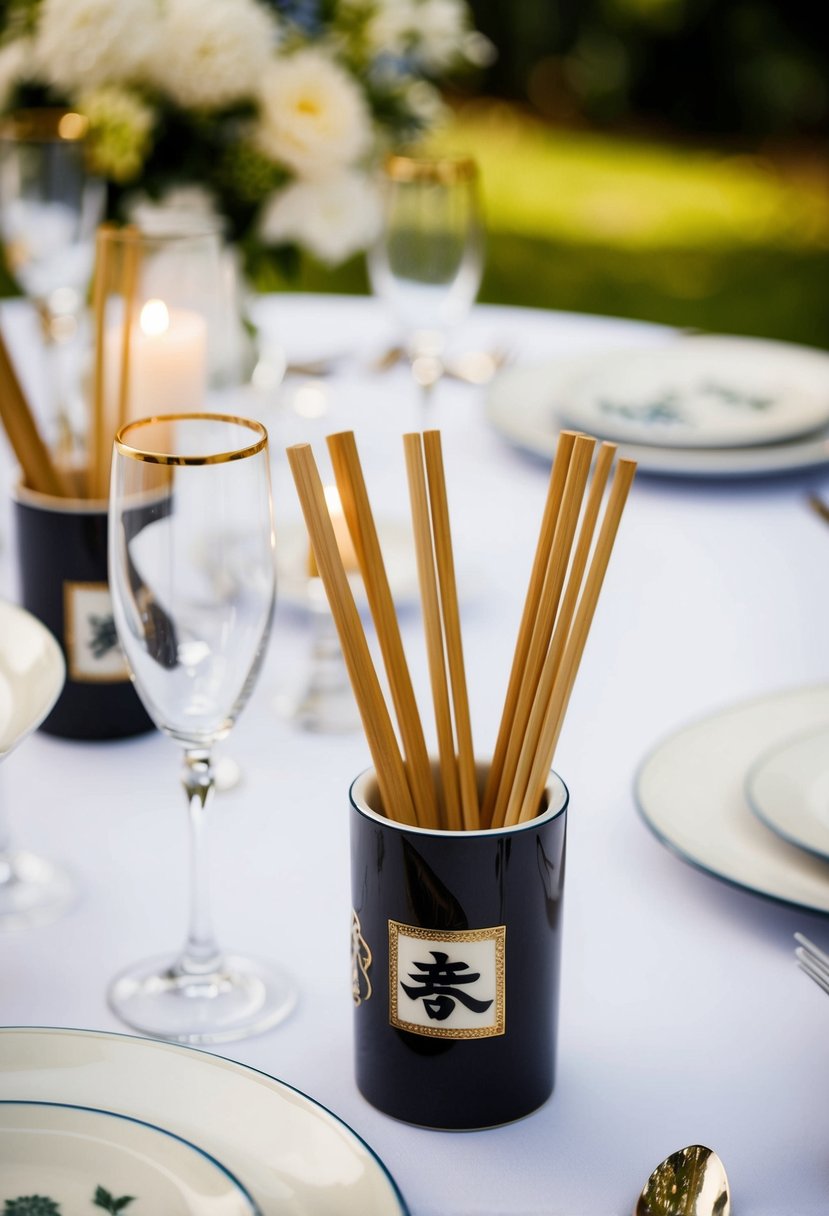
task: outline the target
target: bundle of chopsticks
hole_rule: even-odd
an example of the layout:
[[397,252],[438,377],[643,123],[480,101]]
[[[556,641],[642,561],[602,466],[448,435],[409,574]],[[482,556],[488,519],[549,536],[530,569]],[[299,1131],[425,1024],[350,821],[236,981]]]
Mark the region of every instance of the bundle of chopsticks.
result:
[[[101,224],[97,232],[95,269],[92,288],[95,350],[91,419],[88,430],[85,458],[78,465],[70,451],[55,455],[44,441],[34,413],[21,384],[0,330],[0,417],[27,488],[55,497],[84,497],[102,499],[108,496],[113,436],[127,419],[130,365],[130,348],[137,288],[139,244],[135,227],[119,229],[110,224]],[[116,405],[106,400],[104,324],[107,298],[114,291],[123,297],[123,324],[117,381],[118,392]],[[113,256],[112,236],[116,231],[123,244],[123,256],[117,264]]]
[[[616,446],[579,434],[563,431],[558,441],[495,748],[481,796],[477,780],[440,432],[403,436],[437,740],[439,781],[434,779],[380,546],[353,433],[334,434],[327,439],[340,499],[356,553],[382,657],[398,727],[395,731],[340,554],[314,455],[307,443],[288,448],[288,456],[304,515],[315,562],[326,591],[374,765],[383,809],[388,818],[429,829],[466,830],[512,826],[539,815],[556,747],[635,469],[635,462],[620,458],[610,479]],[[602,502],[609,484],[605,508],[599,525]]]

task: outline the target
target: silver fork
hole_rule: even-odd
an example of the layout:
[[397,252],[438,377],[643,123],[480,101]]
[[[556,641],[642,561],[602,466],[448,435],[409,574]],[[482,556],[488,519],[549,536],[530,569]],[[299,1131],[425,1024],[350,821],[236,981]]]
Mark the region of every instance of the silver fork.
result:
[[795,956],[799,967],[807,975],[825,992],[829,995],[829,956],[801,933],[797,933],[793,936],[799,944],[795,951]]

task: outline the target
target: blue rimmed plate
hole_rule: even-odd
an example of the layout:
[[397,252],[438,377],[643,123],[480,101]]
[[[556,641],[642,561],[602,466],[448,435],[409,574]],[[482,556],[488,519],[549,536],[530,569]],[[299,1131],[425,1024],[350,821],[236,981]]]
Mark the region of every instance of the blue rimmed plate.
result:
[[239,1181],[219,1162],[182,1138],[146,1122],[92,1108],[53,1103],[0,1101],[0,1199],[6,1211],[32,1207],[35,1196],[41,1200],[39,1210],[93,1215],[96,1210],[118,1211],[135,1201],[144,1210],[171,1216],[202,1216],[208,1210],[212,1216],[261,1216],[260,1211]]
[[775,836],[751,811],[744,792],[745,776],[759,755],[799,732],[806,732],[829,720],[829,685],[784,691],[734,706],[680,729],[656,746],[641,764],[634,787],[640,814],[660,841],[684,860],[715,877],[758,894],[811,911],[829,913],[829,863]]
[[761,821],[783,839],[823,858],[829,859],[829,720],[822,727],[777,744],[757,760],[748,773],[745,786],[746,798],[751,808]]
[[408,1210],[393,1180],[375,1154],[346,1124],[306,1095],[265,1074],[225,1058],[191,1047],[99,1031],[43,1028],[1,1028],[0,1033],[0,1100],[68,1103],[112,1111],[159,1126],[198,1146],[240,1179],[264,1216],[407,1216]]

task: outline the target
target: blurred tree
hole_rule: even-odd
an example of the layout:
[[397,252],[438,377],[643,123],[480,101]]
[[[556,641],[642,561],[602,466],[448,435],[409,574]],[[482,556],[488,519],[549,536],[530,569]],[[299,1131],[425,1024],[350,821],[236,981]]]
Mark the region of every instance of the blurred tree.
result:
[[584,120],[602,125],[664,128],[695,134],[749,139],[823,137],[829,129],[829,81],[827,75],[827,45],[819,6],[808,0],[724,0],[555,0],[540,5],[537,0],[471,0],[478,24],[500,50],[484,86],[490,93],[527,101],[545,117],[568,121]]

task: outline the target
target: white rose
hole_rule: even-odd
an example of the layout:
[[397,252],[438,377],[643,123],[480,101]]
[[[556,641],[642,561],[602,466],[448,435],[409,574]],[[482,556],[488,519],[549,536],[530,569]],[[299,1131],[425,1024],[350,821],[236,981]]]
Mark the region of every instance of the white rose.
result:
[[106,83],[123,83],[138,76],[154,51],[158,27],[158,10],[156,0],[56,0],[43,0],[34,47],[34,60],[38,75],[44,76],[49,83],[65,90],[90,89]]
[[370,114],[361,90],[353,78],[327,56],[317,51],[305,50],[274,62],[262,82],[260,93],[260,120],[255,140],[264,154],[306,176],[318,176],[330,173],[333,169],[353,163],[369,149],[372,135]]
[[329,177],[313,180],[297,180],[274,194],[264,208],[259,227],[259,235],[268,244],[297,243],[328,264],[336,264],[369,245],[378,233],[381,220],[381,209],[376,185],[365,176],[352,170],[346,170]]
[[254,96],[259,79],[267,67],[278,38],[277,25],[270,13],[255,0],[167,0],[162,19],[158,49],[152,64],[152,80],[175,102],[185,108],[217,109]]

